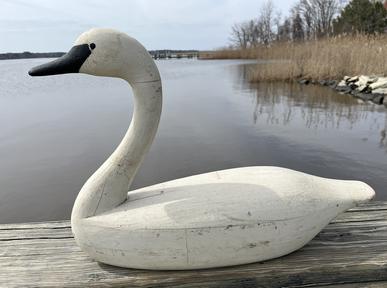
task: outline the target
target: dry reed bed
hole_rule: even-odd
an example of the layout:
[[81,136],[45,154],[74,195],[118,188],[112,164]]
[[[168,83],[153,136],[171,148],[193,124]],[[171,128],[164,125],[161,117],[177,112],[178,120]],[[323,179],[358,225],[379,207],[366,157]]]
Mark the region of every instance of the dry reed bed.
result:
[[305,78],[314,80],[341,79],[346,75],[385,75],[387,70],[387,36],[382,35],[374,36],[357,35],[357,36],[346,37],[340,36],[315,41],[311,41],[296,43],[276,43],[269,47],[258,47],[250,49],[238,50],[224,50],[207,53],[205,59],[253,59],[266,60],[258,64],[251,74],[251,82],[268,81],[285,81]]

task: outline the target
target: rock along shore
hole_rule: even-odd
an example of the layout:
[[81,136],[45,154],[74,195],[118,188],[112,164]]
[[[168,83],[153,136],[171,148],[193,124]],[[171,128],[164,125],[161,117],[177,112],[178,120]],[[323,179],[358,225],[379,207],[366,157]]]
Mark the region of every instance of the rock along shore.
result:
[[339,82],[335,80],[325,80],[315,81],[307,79],[304,79],[297,81],[301,84],[307,85],[308,84],[319,84],[324,86],[328,86],[334,89],[343,94],[349,94],[364,101],[369,101],[379,105],[383,104],[387,109],[387,77],[375,76],[367,76],[361,75],[352,77],[346,76]]

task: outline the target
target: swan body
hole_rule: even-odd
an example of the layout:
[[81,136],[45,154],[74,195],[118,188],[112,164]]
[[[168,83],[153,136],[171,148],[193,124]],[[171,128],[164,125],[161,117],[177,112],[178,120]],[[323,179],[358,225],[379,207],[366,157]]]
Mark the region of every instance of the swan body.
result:
[[75,202],[71,219],[73,233],[78,245],[94,259],[109,264],[129,268],[179,270],[218,267],[249,263],[275,258],[293,252],[306,244],[339,213],[373,198],[375,191],[364,182],[327,179],[284,168],[263,166],[236,168],[187,177],[127,192],[144,155],[148,150],[154,138],[160,118],[162,98],[161,81],[156,65],[141,44],[123,33],[108,29],[92,29],[79,37],[71,51],[63,57],[30,70],[30,75],[37,76],[78,72],[101,76],[120,77],[127,81],[134,89],[135,105],[132,122],[120,145],[99,169],[90,177],[81,190]]
[[373,193],[369,186],[360,182],[326,179],[279,167],[245,167],[208,173],[175,180],[132,191],[128,195],[128,201],[117,207],[100,215],[80,220],[81,232],[77,236],[78,242],[82,248],[99,261],[118,266],[147,269],[192,269],[234,265],[261,261],[285,255],[302,247],[309,241],[338,214],[372,197]]

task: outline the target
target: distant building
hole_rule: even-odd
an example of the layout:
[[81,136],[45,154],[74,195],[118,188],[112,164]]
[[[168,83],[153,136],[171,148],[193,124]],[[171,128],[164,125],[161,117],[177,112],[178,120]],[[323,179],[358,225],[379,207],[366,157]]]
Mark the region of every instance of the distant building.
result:
[[378,2],[383,3],[384,8],[387,10],[387,0],[374,0],[374,2]]

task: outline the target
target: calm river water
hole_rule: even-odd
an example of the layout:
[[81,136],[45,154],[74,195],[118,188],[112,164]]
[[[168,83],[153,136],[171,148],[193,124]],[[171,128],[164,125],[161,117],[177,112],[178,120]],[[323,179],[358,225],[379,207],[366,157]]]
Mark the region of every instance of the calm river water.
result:
[[[387,141],[386,137],[387,111],[384,107],[362,103],[345,95],[340,95],[328,88],[320,87],[280,84],[248,85],[247,72],[252,66],[246,62],[234,61],[163,60],[158,62],[163,81],[164,100],[163,113],[157,137],[134,182],[133,189],[172,179],[210,171],[242,166],[261,165],[272,165],[290,168],[325,177],[363,180],[373,186],[377,193],[377,199],[387,200]],[[27,72],[32,66],[48,61],[45,59],[0,61],[0,223],[64,219],[69,219],[75,197],[85,181],[110,154],[119,143],[129,124],[132,112],[132,98],[128,85],[122,80],[79,75],[66,75],[38,78],[28,77]]]

